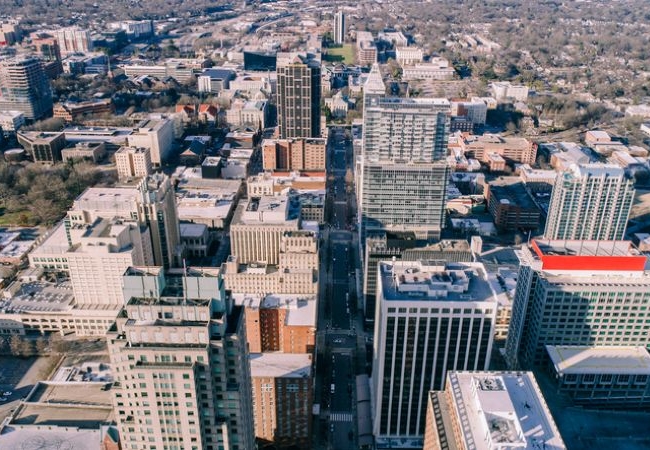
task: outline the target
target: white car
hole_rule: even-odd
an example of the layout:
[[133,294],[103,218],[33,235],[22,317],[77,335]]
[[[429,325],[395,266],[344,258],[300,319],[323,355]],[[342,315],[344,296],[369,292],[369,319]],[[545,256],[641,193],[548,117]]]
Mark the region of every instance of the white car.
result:
[[8,397],[12,395],[14,393],[11,391],[5,391],[3,394],[4,397]]
[[8,399],[5,397],[0,397],[0,402],[6,402]]

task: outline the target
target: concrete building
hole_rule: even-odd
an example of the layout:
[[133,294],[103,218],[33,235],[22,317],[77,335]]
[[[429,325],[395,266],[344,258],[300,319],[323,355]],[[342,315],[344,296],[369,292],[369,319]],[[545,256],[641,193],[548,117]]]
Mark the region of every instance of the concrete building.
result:
[[527,191],[524,184],[519,177],[501,177],[489,183],[487,193],[488,210],[492,217],[497,228],[501,230],[535,230],[540,226],[541,212]]
[[547,239],[586,240],[618,240],[623,239],[634,196],[634,183],[619,166],[608,164],[582,164],[572,166],[566,171],[558,176],[554,185],[544,234]]
[[417,47],[397,47],[395,51],[396,53],[396,61],[402,66],[415,65],[413,64],[422,63],[424,57],[424,53],[422,49]]
[[252,353],[250,357],[255,429],[255,436],[261,449],[270,444],[280,448],[295,446],[299,448],[308,448],[312,445],[311,438],[313,386],[312,359],[311,354]]
[[602,346],[593,347],[585,346],[550,346],[546,347],[551,364],[552,374],[556,381],[558,390],[569,395],[576,404],[591,407],[599,407],[609,409],[619,408],[626,409],[647,407],[650,403],[650,385],[648,381],[650,374],[650,354],[645,346],[616,347]]
[[268,102],[260,100],[256,101],[248,101],[236,100],[226,112],[226,119],[229,125],[236,127],[249,126],[258,129],[266,129],[270,124]]
[[546,361],[546,345],[630,346],[648,346],[650,329],[650,313],[645,306],[650,300],[650,274],[645,268],[647,257],[641,254],[626,241],[585,241],[539,240],[535,239],[518,252],[520,264],[511,319],[505,351],[506,360],[510,368],[528,368]]
[[58,162],[62,160],[61,152],[66,145],[66,135],[62,132],[51,132],[30,131],[26,132],[18,132],[17,139],[19,143],[33,159],[35,162],[54,163]]
[[116,30],[123,30],[126,34],[128,38],[136,40],[154,35],[153,20],[124,20],[126,21],[114,22],[110,24],[111,29]]
[[502,82],[495,82],[490,84],[492,95],[496,100],[502,102],[502,101],[511,100],[525,102],[528,96],[528,87],[521,85],[514,85],[506,80]]
[[146,147],[121,147],[115,154],[115,160],[119,179],[124,181],[134,178],[147,177],[152,173],[151,152],[150,148]]
[[558,174],[555,170],[551,170],[533,169],[529,164],[523,164],[517,168],[520,178],[526,186],[527,190],[533,193],[543,193],[550,194],[556,181]]
[[11,134],[15,134],[21,127],[25,125],[25,116],[23,112],[19,111],[0,111],[0,128],[5,135]]
[[344,44],[346,35],[346,26],[345,15],[342,11],[338,11],[334,14],[333,27],[333,39],[335,44]]
[[76,53],[86,53],[92,51],[93,49],[92,39],[89,31],[81,29],[77,27],[69,27],[53,31],[52,33],[58,42],[61,53],[64,56]]
[[425,429],[428,392],[435,389],[443,389],[448,370],[487,370],[492,347],[497,305],[496,296],[489,283],[483,266],[478,263],[449,263],[442,265],[428,265],[423,262],[392,261],[379,263],[374,338],[372,395],[374,408],[373,433],[378,448],[389,448],[393,441],[406,440],[416,441],[412,448],[421,448]]
[[364,108],[365,108],[371,105],[377,106],[380,99],[386,96],[386,87],[384,83],[379,65],[374,62],[363,86],[363,90]]
[[487,110],[488,108],[486,103],[481,100],[475,100],[473,99],[469,101],[451,101],[451,112],[452,116],[461,117],[465,117],[472,123],[473,127],[480,127],[486,124]]
[[314,138],[312,139],[267,139],[262,142],[263,170],[280,171],[325,170],[326,148],[326,140],[321,138]]
[[159,268],[130,268],[125,275],[125,292],[126,304],[107,334],[109,353],[115,372],[116,383],[111,388],[118,427],[126,448],[148,450],[153,446],[164,448],[244,450],[255,448],[251,393],[251,381],[246,346],[246,331],[242,308],[231,304],[225,293],[218,270],[189,270],[186,275],[164,276]]
[[362,66],[369,66],[377,63],[378,50],[371,32],[363,31],[357,31],[356,36],[356,55],[358,64]]
[[146,120],[139,124],[136,130],[127,137],[128,145],[132,147],[146,147],[150,149],[151,153],[151,162],[154,167],[159,167],[171,156],[171,152],[173,148],[174,132],[174,126],[172,121],[168,119],[163,119],[159,120]]
[[447,60],[443,58],[435,57],[425,63],[423,62],[415,62],[414,64],[403,67],[402,79],[406,81],[425,80],[432,80],[439,81],[452,80],[456,75],[455,69],[451,66]]
[[448,373],[444,391],[433,391],[429,393],[427,407],[426,431],[424,441],[424,450],[456,449],[461,450],[475,449],[480,450],[512,449],[533,450],[542,448],[549,450],[566,450],[566,446],[532,372],[453,372]]
[[18,111],[23,113],[26,119],[32,121],[44,118],[51,114],[53,105],[51,88],[47,77],[43,69],[41,60],[33,57],[17,57],[0,60],[0,111]]
[[218,68],[211,68],[203,71],[197,78],[197,87],[199,92],[210,93],[216,94],[230,87],[230,80],[234,78],[235,76],[234,72],[230,70]]
[[61,152],[62,161],[76,160],[91,161],[89,162],[97,163],[102,160],[103,160],[106,155],[106,146],[104,143],[88,142],[80,142],[63,149]]
[[238,206],[232,221],[230,229],[231,239],[231,254],[237,257],[242,264],[262,262],[273,265],[279,263],[280,243],[284,232],[299,231],[299,218],[300,208],[298,202],[290,200],[288,196],[264,196],[251,198]]
[[180,235],[181,243],[183,246],[184,254],[191,258],[203,258],[208,257],[212,240],[212,236],[207,225],[203,224],[187,223],[180,223]]
[[489,165],[488,159],[490,155],[496,154],[504,158],[508,163],[518,163],[534,165],[536,163],[537,149],[537,145],[533,142],[525,138],[507,137],[503,137],[493,134],[485,134],[480,136],[470,135],[464,136],[458,141],[462,150],[467,158],[473,158]]
[[320,125],[321,119],[320,108],[321,86],[321,75],[320,62],[301,55],[296,54],[291,58],[278,62],[277,71],[277,109],[280,138],[315,138],[321,135]]

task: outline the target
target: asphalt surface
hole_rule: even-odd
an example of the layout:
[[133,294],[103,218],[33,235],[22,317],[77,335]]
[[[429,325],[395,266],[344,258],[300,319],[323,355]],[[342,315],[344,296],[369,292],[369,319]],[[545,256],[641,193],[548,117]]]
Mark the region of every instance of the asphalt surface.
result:
[[354,197],[346,193],[345,174],[351,159],[352,149],[351,142],[345,140],[343,129],[331,129],[330,146],[328,150],[328,183],[327,192],[329,209],[326,213],[327,221],[324,232],[323,258],[324,284],[323,308],[319,317],[319,344],[317,364],[317,382],[321,391],[317,394],[321,407],[320,419],[315,430],[316,448],[323,449],[349,450],[357,449],[356,391],[357,359],[359,340],[356,334],[358,329],[355,304],[355,263],[353,249],[353,236],[350,230],[350,202]]

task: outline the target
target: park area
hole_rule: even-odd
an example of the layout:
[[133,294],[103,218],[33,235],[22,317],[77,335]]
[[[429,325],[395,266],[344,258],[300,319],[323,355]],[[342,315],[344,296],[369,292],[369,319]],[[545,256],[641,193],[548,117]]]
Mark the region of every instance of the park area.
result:
[[355,55],[354,48],[352,44],[343,44],[342,46],[334,47],[328,47],[325,52],[323,56],[323,60],[327,62],[342,63],[350,65],[355,63]]

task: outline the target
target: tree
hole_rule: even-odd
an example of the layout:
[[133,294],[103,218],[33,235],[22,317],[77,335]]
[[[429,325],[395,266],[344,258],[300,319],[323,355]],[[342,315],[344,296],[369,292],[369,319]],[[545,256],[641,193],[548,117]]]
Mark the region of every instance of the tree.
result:
[[39,355],[41,355],[45,354],[48,348],[49,343],[47,339],[48,338],[42,337],[38,339],[37,339],[35,343],[36,351]]
[[10,353],[15,356],[21,356],[22,348],[22,343],[23,339],[18,335],[12,335],[9,344],[10,349]]

